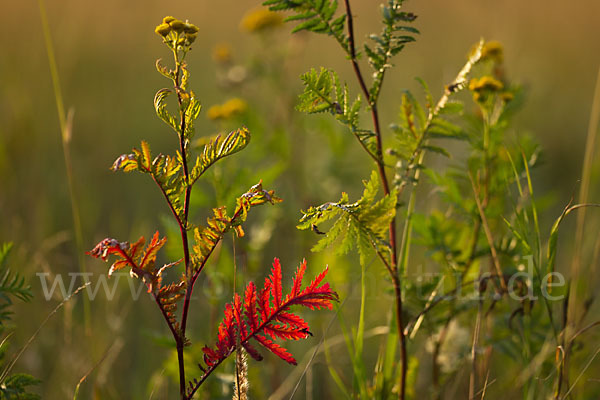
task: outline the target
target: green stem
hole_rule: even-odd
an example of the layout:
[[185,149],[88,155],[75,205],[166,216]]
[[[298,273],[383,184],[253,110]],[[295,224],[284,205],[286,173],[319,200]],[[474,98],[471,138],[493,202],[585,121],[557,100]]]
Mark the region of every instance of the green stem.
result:
[[[75,192],[70,152],[70,143],[72,131],[72,119],[73,113],[70,109],[67,117],[65,110],[60,83],[59,75],[47,16],[45,7],[44,0],[38,0],[38,3],[48,59],[53,88],[61,132],[61,140],[71,207],[73,225],[79,268],[81,273],[85,274],[87,271],[85,261],[85,250],[83,244],[83,238],[79,206]],[[91,323],[90,299],[85,295],[83,300],[84,308],[84,322],[86,334],[90,337],[92,332]]]

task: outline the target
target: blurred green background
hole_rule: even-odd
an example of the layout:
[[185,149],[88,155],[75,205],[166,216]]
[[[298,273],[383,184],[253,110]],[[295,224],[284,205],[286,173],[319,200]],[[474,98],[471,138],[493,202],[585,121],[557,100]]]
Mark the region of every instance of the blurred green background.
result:
[[[352,259],[309,253],[315,234],[294,229],[301,208],[336,198],[343,189],[354,195],[361,190],[359,182],[369,176],[370,161],[340,128],[324,119],[303,117],[293,110],[295,95],[302,89],[298,75],[315,66],[334,67],[351,82],[350,65],[333,41],[311,35],[289,35],[290,25],[257,36],[239,28],[243,14],[259,6],[259,2],[242,0],[158,2],[106,0],[102,2],[68,0],[46,4],[66,107],[74,110],[71,149],[75,194],[80,206],[84,248],[88,250],[106,236],[129,241],[156,231],[173,232],[173,225],[167,222],[168,210],[148,177],[111,173],[108,168],[116,157],[147,139],[155,151],[172,152],[176,138],[154,114],[152,100],[155,92],[169,83],[154,70],[157,57],[169,62],[169,53],[153,30],[165,14],[189,20],[201,28],[189,60],[192,87],[205,107],[196,128],[198,137],[247,124],[254,136],[247,151],[226,160],[195,193],[195,216],[199,222],[210,207],[228,203],[260,179],[284,198],[282,206],[265,206],[247,221],[248,238],[236,241],[236,259],[246,278],[257,278],[265,274],[273,257],[280,257],[288,275],[305,256],[315,272],[328,262],[335,270],[330,278],[341,293],[349,294],[358,272]],[[398,111],[401,90],[418,88],[413,77],[425,78],[435,96],[456,75],[472,45],[482,37],[503,42],[507,75],[526,88],[526,102],[514,125],[517,132],[530,132],[543,147],[543,166],[534,172],[538,192],[555,199],[543,217],[543,226],[549,226],[578,185],[597,70],[600,63],[600,1],[584,0],[569,3],[556,1],[414,1],[405,2],[405,7],[419,16],[416,24],[422,35],[395,60],[396,67],[388,76],[382,99],[382,121],[391,122]],[[16,332],[12,339],[15,350],[25,342],[61,297],[46,302],[36,273],[65,274],[81,270],[73,234],[70,197],[66,179],[58,119],[37,2],[1,2],[3,20],[0,31],[0,240],[16,243],[10,264],[29,278],[36,296],[33,303],[18,306],[14,321]],[[100,295],[91,303],[90,330],[85,329],[82,296],[69,303],[48,323],[15,368],[41,378],[43,399],[71,398],[76,384],[102,357],[106,357],[83,386],[81,398],[150,398],[167,398],[177,385],[169,381],[173,365],[164,361],[173,355],[161,336],[168,334],[153,304],[143,296],[133,303],[123,279],[112,302]],[[192,339],[204,344],[214,336],[222,304],[231,297],[232,244],[227,241],[195,302]],[[292,370],[271,358],[253,372],[264,376],[255,394],[260,399],[275,391]],[[358,39],[378,29],[378,0],[353,1]],[[232,120],[213,122],[206,117],[207,108],[235,96],[246,100],[249,109]],[[332,315],[306,315],[317,333],[326,328]],[[231,49],[230,63],[213,61],[214,46]],[[104,264],[88,258],[85,268],[96,275],[107,271]],[[325,367],[316,363],[314,385],[328,380]],[[290,347],[300,358],[318,339]],[[368,326],[385,323],[385,313],[372,313]],[[215,394],[228,379],[223,375],[211,383]],[[175,255],[177,235],[169,235],[174,239],[169,252]],[[319,398],[327,398],[328,388],[323,383]],[[592,184],[592,200],[600,191]],[[372,291],[381,289],[375,279]],[[558,256],[568,260],[568,250]]]

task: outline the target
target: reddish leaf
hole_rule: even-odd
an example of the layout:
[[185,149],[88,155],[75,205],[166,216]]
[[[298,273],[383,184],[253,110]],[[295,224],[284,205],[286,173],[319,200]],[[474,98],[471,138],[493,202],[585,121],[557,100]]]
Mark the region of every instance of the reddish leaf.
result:
[[280,308],[282,301],[282,275],[280,262],[278,258],[275,258],[274,260],[271,277],[271,291],[273,296],[274,302],[274,308]]
[[270,302],[270,295],[271,289],[270,291],[271,283],[268,277],[265,281],[265,287],[261,291],[259,295],[258,301],[259,303],[258,307],[261,313],[262,319],[263,321],[267,321],[271,315]]
[[[141,236],[139,240],[132,245],[129,253],[132,260],[137,260],[140,255],[144,245],[145,245],[145,238]],[[155,236],[157,236],[159,232],[156,232]]]
[[273,353],[285,361],[293,365],[297,365],[297,362],[293,356],[284,348],[280,346],[272,341],[261,335],[256,335],[255,337],[259,343],[268,349]]
[[166,242],[166,237],[159,240],[159,232],[157,231],[154,235],[151,242],[148,246],[142,260],[140,264],[140,268],[144,270],[154,270],[154,265],[158,251],[161,249]]
[[233,311],[235,319],[237,326],[238,337],[239,337],[241,341],[245,340],[247,334],[246,323],[243,318],[243,313],[242,309],[243,307],[240,296],[235,292],[234,301],[234,306]]
[[246,342],[241,344],[251,357],[257,361],[262,361],[263,357],[262,356],[250,343]]
[[153,294],[173,332],[178,331],[178,325],[175,314],[177,303],[183,296],[186,285],[186,280],[183,276],[180,281],[162,287],[162,274],[168,268],[180,262],[181,260],[168,264],[156,270],[155,264],[157,253],[166,242],[166,238],[160,239],[159,232],[156,232],[144,252],[145,240],[143,236],[131,246],[128,242],[120,242],[111,238],[104,239],[87,254],[97,258],[102,258],[105,262],[110,254],[116,255],[119,259],[113,263],[109,270],[109,276],[115,272],[129,266],[131,275],[143,280],[147,287],[149,292]]
[[219,356],[214,350],[207,346],[204,346],[202,350],[204,353],[204,362],[210,367],[216,364],[218,361],[220,357]]
[[286,301],[293,297],[296,297],[300,291],[301,287],[302,280],[306,269],[306,261],[304,258],[302,263],[298,268],[296,272],[295,276],[293,280],[293,285],[290,294],[286,297]]
[[263,329],[265,333],[269,334],[273,339],[282,339],[286,340],[290,339],[295,340],[304,339],[308,336],[307,331],[308,327],[302,328],[299,330],[298,328],[281,324],[269,324]]
[[128,266],[129,265],[129,261],[127,260],[119,260],[112,264],[110,268],[109,269],[109,274],[108,272],[109,277],[112,276],[113,273],[119,270]]
[[273,339],[294,340],[305,339],[310,333],[308,324],[300,317],[290,311],[291,306],[300,305],[313,309],[317,309],[325,307],[332,308],[332,302],[338,300],[337,293],[331,290],[329,284],[322,282],[327,272],[326,268],[309,286],[302,290],[301,283],[306,267],[306,260],[302,263],[296,272],[290,294],[283,296],[281,266],[279,260],[275,258],[270,276],[266,278],[264,288],[258,293],[255,285],[251,282],[247,285],[243,303],[240,296],[236,294],[233,303],[228,304],[225,309],[224,318],[220,325],[216,346],[211,350],[205,350],[205,362],[209,368],[218,364],[234,352],[239,343],[254,359],[261,360],[263,356],[249,343],[250,339],[254,339],[262,346],[287,362],[295,365],[297,360],[284,348],[265,336],[269,334]]
[[309,328],[308,324],[300,317],[294,314],[286,312],[281,312],[276,316],[276,320],[285,324],[287,324],[299,329],[305,329]]
[[259,317],[257,313],[257,298],[256,287],[252,281],[247,286],[245,292],[244,309],[245,307],[245,315],[251,330],[255,330],[258,329],[259,323]]

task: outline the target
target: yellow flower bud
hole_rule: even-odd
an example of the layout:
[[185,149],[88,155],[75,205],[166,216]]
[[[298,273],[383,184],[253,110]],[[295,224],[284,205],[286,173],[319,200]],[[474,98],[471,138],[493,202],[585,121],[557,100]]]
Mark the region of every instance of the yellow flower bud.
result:
[[166,36],[170,33],[171,29],[171,28],[168,24],[164,23],[159,25],[155,28],[155,32],[161,36],[165,37]]
[[199,28],[193,24],[189,23],[186,23],[184,29],[185,33],[188,34],[196,34],[199,30]]
[[163,23],[165,24],[169,24],[171,22],[177,20],[173,17],[171,16],[167,16],[163,18]]
[[498,91],[503,90],[504,86],[502,82],[490,76],[484,76],[479,79],[475,78],[472,79],[469,84],[469,90],[474,91],[480,92],[485,91]]
[[185,24],[183,21],[177,20],[176,19],[170,22],[169,23],[169,24],[174,31],[179,32],[183,32],[183,31],[185,28]]

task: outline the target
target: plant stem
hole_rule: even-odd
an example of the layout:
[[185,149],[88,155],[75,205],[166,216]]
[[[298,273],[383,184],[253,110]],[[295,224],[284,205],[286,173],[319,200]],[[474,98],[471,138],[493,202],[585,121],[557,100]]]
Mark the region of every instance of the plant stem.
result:
[[471,350],[471,367],[469,383],[469,395],[468,399],[470,400],[474,399],[476,387],[477,387],[477,348],[479,340],[480,330],[481,324],[481,320],[483,305],[483,301],[481,298],[482,294],[480,290],[479,293],[480,298],[478,302],[478,309],[473,339]]
[[[349,0],[344,0],[346,11],[350,57],[354,72],[363,93],[369,103],[376,140],[377,159],[375,160],[385,196],[390,194],[389,182],[387,177],[383,160],[382,141],[382,137],[377,106],[377,99],[372,99],[357,61],[356,52],[353,19]],[[402,287],[397,265],[398,256],[397,251],[396,226],[396,217],[391,220],[389,227],[389,240],[392,252],[391,263],[389,270],[394,288],[396,311],[396,319],[400,343],[401,361],[400,391],[398,397],[400,400],[404,400],[405,396],[407,365],[406,340],[404,332],[404,327],[402,315],[403,306],[402,299]]]
[[[585,269],[582,273],[581,262],[584,241],[585,209],[582,209],[577,217],[575,237],[575,246],[573,259],[571,265],[571,289],[569,293],[573,297],[569,299],[566,326],[569,331],[576,331],[579,327],[578,321],[581,316],[581,305],[589,288],[581,278],[587,271]],[[582,172],[581,184],[578,199],[582,203],[586,202],[588,197],[597,138],[600,118],[600,69],[599,67],[588,128]],[[575,336],[568,339],[568,343],[565,348],[564,362],[561,365],[560,373],[558,377],[558,388],[556,394],[557,399],[560,395],[561,387],[563,379],[563,373],[568,370],[568,360],[572,342]],[[592,263],[588,265],[596,265]]]
[[[176,48],[173,51],[176,65],[175,70],[175,76],[173,80],[179,106],[180,113],[180,124],[179,141],[181,158],[182,158],[184,181],[185,186],[184,211],[180,221],[180,230],[184,255],[185,269],[185,273],[188,280],[191,275],[191,269],[189,245],[187,232],[188,224],[189,207],[192,187],[189,181],[189,174],[187,162],[186,129],[185,109],[183,107],[183,101],[181,96],[180,79],[182,63]],[[186,306],[182,314],[181,327],[180,331],[175,335],[178,359],[180,391],[181,398],[185,400],[186,392],[186,385],[184,355],[185,336],[189,304],[193,286],[188,283],[186,286],[185,301]]]
[[[68,115],[66,114],[61,90],[58,70],[47,16],[44,1],[38,0],[38,3],[49,64],[61,132],[61,139],[68,187],[71,204],[71,208],[76,248],[79,267],[81,272],[85,274],[87,271],[85,261],[85,252],[83,244],[83,238],[79,206],[75,192],[70,152],[70,144],[72,133],[72,127],[73,109],[69,110]],[[90,337],[92,332],[91,322],[90,299],[85,295],[83,300],[84,308],[84,322],[86,334]]]

